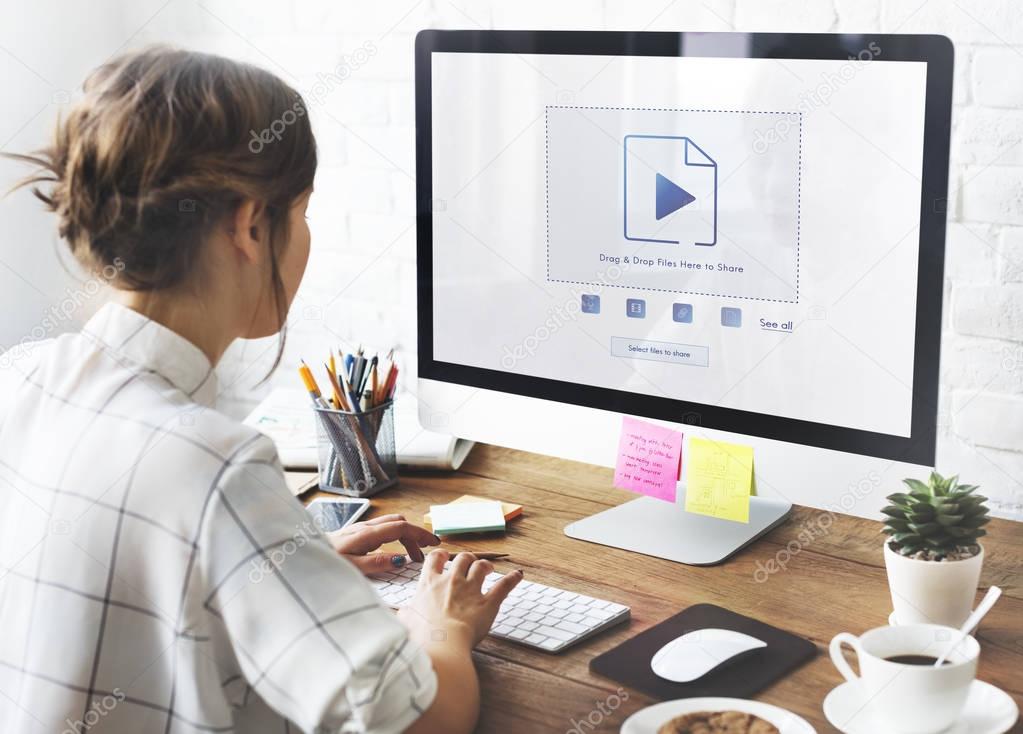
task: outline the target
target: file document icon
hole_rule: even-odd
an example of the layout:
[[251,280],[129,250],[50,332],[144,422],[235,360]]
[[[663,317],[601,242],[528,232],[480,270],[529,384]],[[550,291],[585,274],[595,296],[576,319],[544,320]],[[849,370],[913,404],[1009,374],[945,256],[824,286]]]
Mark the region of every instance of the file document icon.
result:
[[624,136],[623,224],[625,238],[633,241],[711,246],[717,244],[717,162],[691,139],[685,136],[631,135]]

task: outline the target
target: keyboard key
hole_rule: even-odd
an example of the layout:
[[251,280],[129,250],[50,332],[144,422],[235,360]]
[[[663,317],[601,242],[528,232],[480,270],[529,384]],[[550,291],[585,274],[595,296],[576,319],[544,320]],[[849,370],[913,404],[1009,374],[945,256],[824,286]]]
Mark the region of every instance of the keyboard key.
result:
[[550,626],[541,626],[536,631],[540,634],[556,639],[564,641],[568,641],[574,637],[572,633]]
[[589,630],[588,628],[582,625],[563,620],[557,623],[556,628],[564,630],[574,635],[583,633]]
[[513,639],[520,640],[524,640],[531,634],[527,631],[518,629],[514,629],[508,636]]
[[577,612],[567,615],[564,619],[569,622],[578,623],[582,622],[584,616]]
[[551,638],[546,638],[543,642],[539,643],[540,647],[547,650],[556,650],[564,644],[563,641],[558,640]]
[[499,624],[501,625],[497,625],[491,629],[491,634],[502,635],[507,635],[512,632],[514,628],[508,625]]
[[534,634],[524,640],[531,644],[537,645],[541,644],[547,640],[547,637],[539,634]]

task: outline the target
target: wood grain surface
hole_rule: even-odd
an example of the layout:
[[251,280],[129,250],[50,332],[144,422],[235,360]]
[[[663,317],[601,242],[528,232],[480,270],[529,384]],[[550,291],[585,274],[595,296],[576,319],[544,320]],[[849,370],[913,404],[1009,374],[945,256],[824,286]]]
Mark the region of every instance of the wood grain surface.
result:
[[[691,605],[707,601],[803,636],[818,645],[818,657],[760,693],[756,698],[788,709],[809,720],[820,733],[837,731],[824,718],[821,701],[842,679],[826,655],[829,640],[841,630],[856,634],[886,623],[891,608],[883,562],[881,523],[799,506],[788,521],[720,566],[694,567],[566,538],[562,529],[569,523],[635,497],[612,486],[612,470],[488,445],[478,445],[458,473],[403,475],[399,486],[374,497],[371,515],[398,512],[419,523],[431,504],[446,503],[466,493],[524,504],[525,511],[501,536],[450,539],[448,548],[509,553],[509,559],[494,562],[499,572],[521,567],[527,579],[626,604],[632,608],[632,621],[554,656],[488,637],[474,653],[482,683],[483,709],[478,731],[504,734],[543,732],[617,732],[627,715],[657,701],[588,671],[590,659]],[[1023,708],[1023,524],[996,519],[989,526],[981,591],[993,584],[1003,587],[1004,595],[976,633],[982,646],[978,677],[1008,692]],[[889,493],[895,488],[879,488],[875,491]],[[1020,722],[1011,731],[1023,732]]]

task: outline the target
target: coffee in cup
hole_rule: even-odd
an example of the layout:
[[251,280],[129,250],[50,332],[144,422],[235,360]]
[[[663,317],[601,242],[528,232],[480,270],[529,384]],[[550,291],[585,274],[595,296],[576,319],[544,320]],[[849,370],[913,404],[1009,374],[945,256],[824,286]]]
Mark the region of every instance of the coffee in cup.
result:
[[[934,664],[959,633],[954,628],[929,624],[877,627],[857,637],[848,633],[840,633],[832,639],[829,650],[833,663],[846,680],[861,686],[864,704],[868,704],[878,726],[883,725],[885,730],[905,734],[933,734],[946,728],[956,721],[963,708],[976,673],[979,645],[971,635],[957,645],[942,666],[934,668]],[[855,651],[859,666],[859,677],[855,674],[842,653],[842,644],[847,644]]]

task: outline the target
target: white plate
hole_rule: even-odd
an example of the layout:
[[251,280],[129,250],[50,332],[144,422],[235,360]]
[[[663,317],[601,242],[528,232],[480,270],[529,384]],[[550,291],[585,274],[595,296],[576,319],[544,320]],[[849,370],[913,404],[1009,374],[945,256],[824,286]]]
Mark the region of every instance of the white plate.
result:
[[[1009,695],[992,685],[979,681],[973,681],[967,701],[958,721],[941,734],[1002,734],[1012,727],[1018,716],[1017,706]],[[862,690],[859,681],[845,682],[830,692],[823,702],[824,713],[829,722],[845,734],[875,734],[881,730],[869,705],[862,702]]]
[[628,718],[621,727],[620,734],[656,734],[658,728],[672,718],[683,714],[704,711],[718,711],[731,710],[753,714],[774,725],[783,734],[816,734],[815,729],[801,717],[778,707],[766,703],[742,699],[709,697],[683,699],[668,701],[641,709]]

